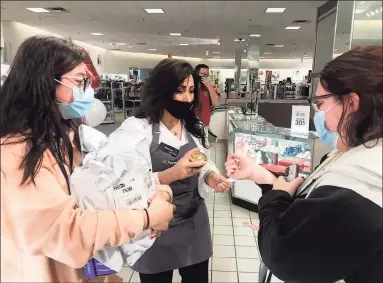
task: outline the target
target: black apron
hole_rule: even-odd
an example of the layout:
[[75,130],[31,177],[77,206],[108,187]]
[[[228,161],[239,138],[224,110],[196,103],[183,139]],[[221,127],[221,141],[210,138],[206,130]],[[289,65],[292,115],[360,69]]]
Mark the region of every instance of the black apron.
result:
[[[170,222],[168,230],[161,233],[161,237],[157,238],[153,246],[145,252],[132,268],[136,272],[147,274],[153,274],[176,269],[200,263],[209,259],[212,255],[212,244],[208,213],[206,205],[204,201],[200,196],[198,192],[198,175],[192,177],[174,182],[170,186],[173,192],[173,202],[176,207],[174,214],[174,219]],[[172,167],[188,152],[197,147],[195,142],[190,133],[186,131],[188,143],[180,148],[178,152],[169,153],[163,150],[163,144],[159,145],[159,124],[154,124],[152,131],[153,138],[150,150],[153,172],[160,172]]]

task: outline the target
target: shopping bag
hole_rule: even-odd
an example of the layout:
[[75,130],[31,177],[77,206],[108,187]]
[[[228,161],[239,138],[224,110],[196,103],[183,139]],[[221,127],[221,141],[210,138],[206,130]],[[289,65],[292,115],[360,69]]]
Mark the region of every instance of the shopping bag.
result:
[[[129,139],[110,140],[100,132],[86,125],[82,125],[79,130],[81,146],[83,157],[81,165],[76,168],[70,177],[70,185],[73,196],[78,206],[84,210],[121,209],[143,209],[148,207],[148,200],[155,192],[155,185],[152,176],[150,159],[144,158],[142,152],[149,149],[144,140],[136,146],[127,146]],[[132,266],[154,242],[156,239],[150,239],[151,230],[147,229],[132,239],[129,244],[125,244],[119,247],[113,247],[107,246],[96,254],[95,258],[89,261],[84,270],[85,276],[101,276],[97,274],[119,272],[124,265]]]

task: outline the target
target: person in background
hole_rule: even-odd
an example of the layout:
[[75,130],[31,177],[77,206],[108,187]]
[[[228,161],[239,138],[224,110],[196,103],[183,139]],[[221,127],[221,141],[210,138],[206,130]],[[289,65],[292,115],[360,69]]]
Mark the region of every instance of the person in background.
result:
[[194,161],[190,158],[200,152],[206,153],[207,142],[204,133],[204,126],[194,113],[193,108],[198,102],[198,98],[195,94],[195,86],[193,76],[193,67],[187,62],[182,60],[164,59],[153,70],[141,93],[142,104],[134,117],[128,118],[114,134],[118,134],[134,143],[141,143],[144,139],[149,143],[144,145],[150,153],[154,177],[157,183],[169,185],[173,192],[176,209],[168,230],[162,233],[151,248],[145,252],[132,268],[140,274],[141,283],[172,283],[173,270],[178,269],[184,283],[208,283],[208,267],[209,259],[212,255],[212,246],[208,212],[204,199],[211,192],[221,192],[229,190],[231,185],[224,177],[220,175],[216,167],[212,162]]
[[196,115],[201,119],[206,129],[204,130],[207,132],[210,123],[211,113],[211,107],[220,107],[220,98],[209,77],[209,67],[204,64],[200,64],[195,67],[196,74],[199,78],[199,87],[198,98],[199,102],[195,110]]
[[374,283],[383,282],[383,245],[382,176],[383,100],[383,50],[382,46],[363,46],[348,51],[327,64],[322,71],[315,96],[312,101],[317,109],[314,120],[317,133],[323,142],[336,148],[304,182],[300,177],[291,182],[286,182],[283,176],[277,179],[262,167],[251,163],[244,157],[230,156],[226,166],[229,177],[241,179],[251,179],[258,183],[269,184],[273,189],[263,195],[259,202],[260,227],[258,241],[262,258],[269,271],[266,278],[270,279],[274,275],[281,280],[288,282],[334,282],[342,280],[348,283]]
[[[133,236],[140,233],[148,226],[157,230],[165,230],[173,214],[173,206],[161,198],[155,198],[147,210],[148,214],[143,210],[98,210],[92,211],[79,209],[70,195],[69,178],[72,171],[81,161],[80,143],[76,119],[81,120],[92,107],[94,92],[87,77],[85,61],[87,55],[78,47],[62,38],[35,36],[24,41],[17,52],[8,76],[0,92],[0,100],[1,126],[0,130],[1,146],[1,282],[84,282],[82,267],[100,250],[107,246],[119,246],[130,241]],[[115,276],[96,278],[100,281],[121,281],[120,277]],[[158,188],[171,194],[171,190],[166,185]]]

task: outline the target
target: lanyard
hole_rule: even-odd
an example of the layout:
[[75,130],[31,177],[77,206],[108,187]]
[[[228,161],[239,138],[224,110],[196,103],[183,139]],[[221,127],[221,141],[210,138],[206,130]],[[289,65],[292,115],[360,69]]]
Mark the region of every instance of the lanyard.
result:
[[71,195],[70,185],[69,181],[69,177],[65,168],[64,164],[59,157],[57,145],[55,144],[53,144],[52,149],[53,150],[51,150],[63,174],[67,184],[68,188],[69,195]]

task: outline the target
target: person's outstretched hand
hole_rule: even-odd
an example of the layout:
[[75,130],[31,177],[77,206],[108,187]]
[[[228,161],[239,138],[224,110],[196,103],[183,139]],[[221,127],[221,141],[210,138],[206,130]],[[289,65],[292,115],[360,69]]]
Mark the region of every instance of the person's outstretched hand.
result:
[[255,169],[254,168],[254,164],[252,160],[250,158],[243,156],[232,154],[230,155],[229,155],[225,164],[226,169],[227,173],[227,176],[234,179],[242,180],[247,179],[251,179]]
[[214,191],[219,192],[225,192],[230,190],[231,188],[231,183],[223,176],[219,174],[214,173],[210,173],[206,179],[206,181],[207,185],[211,187]]
[[258,184],[273,184],[276,178],[272,173],[265,168],[261,166],[254,163],[252,159],[240,155],[233,154],[229,155],[226,163],[225,164],[227,175],[230,178],[238,180],[243,180],[248,179],[253,181]]

